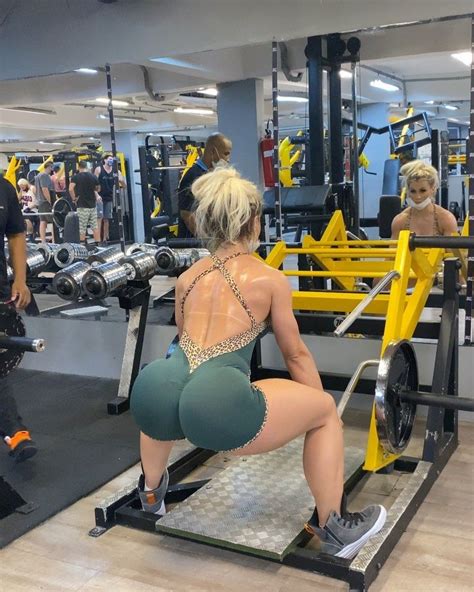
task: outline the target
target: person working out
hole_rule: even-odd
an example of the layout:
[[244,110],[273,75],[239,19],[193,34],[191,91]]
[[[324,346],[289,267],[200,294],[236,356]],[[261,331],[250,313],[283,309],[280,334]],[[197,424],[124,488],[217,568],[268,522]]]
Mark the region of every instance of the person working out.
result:
[[79,172],[72,177],[69,187],[69,192],[74,203],[77,203],[77,211],[79,219],[80,239],[84,243],[86,240],[87,227],[91,226],[96,243],[100,243],[100,231],[98,227],[97,212],[97,202],[102,199],[98,193],[99,183],[97,177],[89,172],[86,161],[80,161],[78,166]]
[[193,210],[195,202],[191,187],[194,181],[214,168],[221,165],[227,165],[230,159],[232,148],[232,143],[225,135],[216,133],[209,136],[206,141],[203,156],[194,163],[182,177],[178,189],[178,203],[179,213],[178,238],[191,238],[195,236],[195,222]]
[[[38,212],[34,187],[30,185],[27,179],[21,178],[17,181],[18,189],[19,187],[18,196],[19,204],[23,214],[36,214]],[[24,216],[26,231],[28,240],[34,241],[34,235],[37,228],[37,218],[35,217]]]
[[[100,189],[99,193],[102,199],[102,210],[101,208],[102,217],[98,218],[103,222],[99,230],[102,242],[106,243],[109,239],[110,220],[113,219],[114,180],[113,173],[113,168],[114,160],[112,155],[108,154],[103,156],[102,165],[95,168],[94,175],[99,179]],[[120,171],[118,171],[119,187],[123,189],[126,185],[123,177]]]
[[[0,302],[12,302],[17,309],[23,309],[29,304],[31,297],[29,290],[26,284],[26,244],[24,230],[24,223],[15,188],[4,178],[0,176]],[[18,412],[15,400],[0,378],[0,436],[10,448],[10,454],[18,461],[22,461],[36,454],[37,448],[24,424]],[[11,289],[7,277],[7,267],[4,249],[4,236],[8,237],[9,257],[14,273],[14,279]]]
[[56,195],[63,196],[66,188],[66,181],[64,173],[64,169],[59,165],[54,165],[53,170],[52,179],[53,185]]
[[[347,513],[343,494],[344,450],[342,426],[333,397],[324,392],[319,374],[311,354],[301,338],[292,308],[292,295],[289,283],[283,274],[252,256],[258,245],[262,207],[262,197],[255,185],[244,179],[232,168],[218,168],[194,182],[191,188],[198,205],[194,214],[197,236],[209,239],[210,256],[199,261],[178,278],[176,288],[176,318],[180,341],[170,358],[157,360],[146,366],[136,379],[131,396],[131,410],[140,429],[141,457],[144,474],[140,477],[138,486],[142,507],[145,511],[163,514],[165,510],[163,502],[168,482],[167,463],[174,441],[186,438],[197,447],[243,455],[252,455],[272,451],[305,434],[303,461],[305,475],[317,507],[305,528],[322,539],[325,551],[341,557],[353,557],[368,539],[383,527],[387,511],[381,506],[373,505],[356,514]],[[293,380],[269,379],[250,382],[250,362],[256,340],[270,325]]]
[[392,239],[397,239],[401,230],[410,230],[418,235],[441,236],[448,236],[458,232],[457,221],[451,212],[434,203],[435,197],[439,184],[438,174],[435,168],[420,160],[416,160],[406,164],[400,169],[400,173],[403,177],[407,190],[407,200],[408,207],[394,218],[392,224]]
[[40,238],[43,243],[46,242],[46,232],[48,223],[52,223],[53,219],[51,212],[55,198],[55,194],[52,177],[51,178],[52,162],[47,162],[44,166],[44,171],[35,177],[35,184],[36,198],[38,205],[38,211],[40,215],[40,226],[39,228]]

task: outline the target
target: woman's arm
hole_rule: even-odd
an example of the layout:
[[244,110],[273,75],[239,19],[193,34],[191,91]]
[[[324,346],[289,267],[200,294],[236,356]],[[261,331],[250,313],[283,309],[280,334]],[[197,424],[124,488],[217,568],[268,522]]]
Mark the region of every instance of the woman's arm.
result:
[[183,327],[183,317],[181,309],[181,303],[184,292],[183,283],[183,276],[180,276],[177,280],[175,288],[175,320],[178,330],[178,334],[180,338],[182,333]]
[[400,232],[404,229],[406,224],[405,216],[402,212],[401,214],[399,214],[393,219],[391,227],[392,233],[391,239],[396,241],[399,237]]
[[292,304],[292,292],[288,281],[283,274],[276,272],[271,284],[272,288],[271,316],[272,328],[278,345],[281,351],[292,379],[299,383],[323,390],[321,379],[314,360],[306,345],[301,338],[296,320],[293,313]]

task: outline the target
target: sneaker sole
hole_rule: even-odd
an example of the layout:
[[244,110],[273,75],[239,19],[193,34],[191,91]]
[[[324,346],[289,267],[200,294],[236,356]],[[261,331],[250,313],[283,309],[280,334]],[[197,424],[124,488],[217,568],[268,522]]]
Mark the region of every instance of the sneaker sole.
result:
[[337,557],[348,559],[354,558],[367,541],[369,539],[374,535],[378,533],[383,527],[385,523],[387,515],[387,511],[383,506],[379,506],[381,510],[378,518],[376,522],[369,531],[362,536],[361,538],[346,546],[334,555]]
[[28,446],[23,449],[18,453],[13,455],[14,458],[17,463],[25,462],[24,461],[31,458],[37,454],[38,450],[35,446]]

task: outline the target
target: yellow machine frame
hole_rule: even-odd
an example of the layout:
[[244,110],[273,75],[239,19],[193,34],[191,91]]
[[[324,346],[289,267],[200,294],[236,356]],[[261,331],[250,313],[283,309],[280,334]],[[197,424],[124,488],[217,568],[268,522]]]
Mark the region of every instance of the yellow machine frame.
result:
[[[268,265],[278,268],[282,265],[286,256],[305,254],[318,265],[318,271],[283,270],[284,275],[302,277],[306,276],[330,278],[346,291],[293,291],[293,308],[297,310],[350,312],[366,297],[365,292],[354,292],[356,278],[368,277],[373,278],[384,277],[389,271],[396,270],[401,276],[393,281],[390,293],[381,293],[366,307],[365,314],[383,316],[386,320],[380,355],[392,340],[411,339],[429,295],[435,277],[445,253],[443,249],[409,250],[410,231],[401,231],[398,241],[347,241],[342,212],[336,211],[320,241],[306,236],[301,248],[288,248],[284,242],[277,243],[265,260]],[[393,462],[399,456],[387,452],[379,442],[373,409],[371,419],[364,469],[368,471],[377,471]],[[408,295],[407,290],[409,279],[413,285],[412,292]]]

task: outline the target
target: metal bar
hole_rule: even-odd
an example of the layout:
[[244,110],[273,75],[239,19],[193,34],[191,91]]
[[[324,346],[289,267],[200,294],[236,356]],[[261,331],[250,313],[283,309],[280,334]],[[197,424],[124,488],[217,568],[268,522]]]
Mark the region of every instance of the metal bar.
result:
[[[396,247],[398,241],[392,240],[378,240],[366,241],[359,239],[357,241],[351,240],[344,240],[322,241],[315,241],[318,248],[321,247],[330,247],[337,246],[347,248],[345,247],[350,247],[359,249],[363,247],[382,247],[380,246]],[[302,245],[298,246],[289,243],[284,242],[287,249],[294,248],[303,249]],[[272,244],[269,246],[273,246],[273,242]]]
[[462,411],[474,412],[474,399],[464,398],[453,396],[444,396],[440,394],[434,394],[416,391],[404,391],[400,393],[400,397],[403,402],[409,402],[438,408]]
[[353,185],[354,207],[354,227],[357,232],[360,226],[359,203],[359,169],[358,126],[358,116],[357,93],[357,78],[356,61],[352,61],[351,65],[352,73],[352,107],[353,129]]
[[275,222],[276,240],[282,240],[282,216],[279,171],[280,166],[279,159],[279,121],[278,98],[278,42],[274,40],[272,43],[272,98],[273,120],[273,158],[274,194]]
[[370,258],[378,258],[385,257],[396,258],[396,251],[393,249],[375,249],[353,248],[344,247],[344,248],[333,249],[325,248],[299,249],[289,249],[285,250],[285,255],[298,254],[311,254],[317,256],[325,256],[331,259],[334,258],[348,257],[363,258],[365,259]]
[[147,169],[146,150],[146,146],[140,146],[138,149],[140,168],[139,170],[140,174],[140,181],[142,197],[142,205],[144,226],[145,240],[146,243],[152,243],[152,232],[151,217],[152,211],[150,205],[150,195],[148,173]]
[[[473,58],[471,68],[470,116],[470,122],[469,137],[467,153],[467,170],[469,177],[469,186],[468,207],[469,223],[468,230],[470,238],[474,238],[474,60]],[[467,266],[467,285],[466,292],[464,341],[466,345],[473,345],[473,340],[472,334],[473,328],[473,324],[472,320],[474,308],[474,247],[471,247],[468,253]],[[474,12],[471,19],[471,52],[474,56]]]
[[409,241],[409,246],[410,250],[414,250],[417,248],[433,248],[456,249],[474,249],[474,236],[419,236],[412,234]]
[[360,378],[366,369],[370,367],[378,367],[380,360],[378,359],[371,359],[363,361],[359,364],[349,382],[337,406],[337,410],[339,417],[341,417],[348,403],[350,398],[354,392]]
[[381,291],[395,279],[400,278],[400,273],[394,270],[385,275],[385,276],[365,297],[335,330],[334,335],[338,337],[342,337],[355,320],[360,317],[362,313],[367,307]]
[[342,141],[342,103],[341,80],[340,74],[341,66],[337,61],[338,57],[336,48],[340,37],[339,35],[329,36],[327,43],[328,59],[333,63],[328,73],[329,103],[329,127],[331,184],[338,184],[343,183],[344,179],[343,152]]
[[[302,277],[327,277],[331,278],[336,277],[365,277],[382,278],[386,276],[386,272],[375,272],[359,270],[349,271],[339,271],[335,270],[329,271],[306,271],[288,270],[284,270],[283,274],[287,276]],[[416,274],[412,274],[411,277],[415,278]]]
[[3,349],[22,351],[29,352],[41,352],[45,350],[45,343],[44,339],[39,339],[23,337],[8,336],[0,333],[0,351]]
[[[444,269],[444,302],[442,310],[440,332],[436,352],[431,391],[444,396],[448,395],[456,399],[458,394],[457,387],[457,381],[452,381],[453,372],[457,377],[458,353],[458,331],[459,293],[457,289],[457,276],[458,272],[457,259],[446,259]],[[432,462],[436,462],[441,454],[444,437],[445,410],[437,407],[429,407],[426,428],[426,433],[423,452],[423,459]]]
[[325,180],[324,153],[325,149],[324,140],[323,95],[323,71],[322,40],[322,36],[313,36],[308,38],[308,42],[305,50],[305,54],[308,59],[307,65],[308,69],[308,93],[309,103],[308,107],[309,123],[309,162],[307,167],[309,175],[309,180],[311,185],[323,185]]
[[106,64],[105,69],[107,86],[108,106],[109,122],[110,126],[111,146],[113,159],[114,197],[115,205],[117,209],[119,230],[119,238],[121,249],[125,253],[125,243],[123,223],[123,215],[120,194],[117,153],[115,131],[113,107],[112,90],[111,75],[110,64]]

